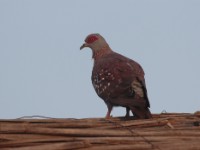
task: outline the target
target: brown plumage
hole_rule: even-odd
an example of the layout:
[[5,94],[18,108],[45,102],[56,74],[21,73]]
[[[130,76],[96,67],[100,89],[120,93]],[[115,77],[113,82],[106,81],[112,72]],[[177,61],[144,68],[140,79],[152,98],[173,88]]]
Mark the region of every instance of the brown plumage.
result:
[[144,72],[141,66],[136,62],[130,59],[111,50],[111,49],[103,37],[99,34],[91,34],[86,37],[85,42],[80,49],[87,47],[91,48],[93,53],[94,64],[92,74],[92,83],[96,92],[99,97],[103,99],[106,104],[108,108],[108,111],[105,118],[109,118],[112,110],[113,106],[119,106],[126,107],[126,117],[129,117],[129,111],[131,110],[135,118],[144,119],[151,118],[151,113],[149,109],[150,106],[148,98],[147,93],[144,76]]

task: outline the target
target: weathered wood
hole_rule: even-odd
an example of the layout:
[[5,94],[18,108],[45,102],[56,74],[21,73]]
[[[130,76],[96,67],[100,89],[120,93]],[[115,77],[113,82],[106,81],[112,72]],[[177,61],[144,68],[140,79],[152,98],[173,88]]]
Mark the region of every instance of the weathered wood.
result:
[[[62,142],[52,143],[48,142],[50,143],[44,143],[36,144],[38,143],[33,144],[35,143],[28,144],[23,146],[24,145],[14,146],[15,147],[11,146],[9,147],[13,149],[11,150],[59,150],[57,149],[62,150],[66,150],[77,149],[89,147],[90,144],[89,143],[79,142]],[[1,150],[5,150],[8,148],[1,148]]]
[[109,119],[99,118],[73,119],[24,119],[0,120],[0,150],[6,150],[10,149],[15,150],[40,150],[47,149],[51,150],[64,149],[76,149],[99,150],[103,149],[110,150],[110,149],[123,150],[135,149],[140,150],[153,149],[157,150],[161,149],[168,150],[176,148],[177,150],[192,149],[200,149],[200,116],[198,111],[194,114],[182,113],[172,113],[154,114],[152,119],[142,120],[133,120],[132,118],[128,119],[122,117]]

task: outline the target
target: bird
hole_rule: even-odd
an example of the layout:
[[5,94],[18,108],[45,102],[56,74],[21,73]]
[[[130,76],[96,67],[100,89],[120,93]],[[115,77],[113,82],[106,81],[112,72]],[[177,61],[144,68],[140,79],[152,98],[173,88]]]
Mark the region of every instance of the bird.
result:
[[109,45],[104,38],[104,37],[97,33],[93,33],[86,36],[84,44],[80,48],[81,51],[84,48],[90,48],[92,51],[92,57],[94,62],[91,79],[92,80],[92,84],[98,96],[104,101],[107,106],[107,112],[105,118],[108,119],[112,117],[111,114],[113,107],[120,106],[126,108],[126,113],[125,117],[128,118],[130,117],[130,111],[131,111],[135,119],[148,119],[153,117],[150,111],[150,105],[147,93],[147,90],[145,82],[144,73],[143,69],[140,64],[135,61],[112,50]]

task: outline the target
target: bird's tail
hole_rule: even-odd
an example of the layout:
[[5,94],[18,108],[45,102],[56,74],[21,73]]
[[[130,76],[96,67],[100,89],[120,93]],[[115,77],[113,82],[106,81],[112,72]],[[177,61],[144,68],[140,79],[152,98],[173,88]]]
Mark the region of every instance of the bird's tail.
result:
[[130,107],[131,110],[133,114],[136,119],[148,119],[152,118],[152,115],[148,107],[142,107],[144,108],[140,107]]
[[118,99],[114,99],[112,100],[111,98],[110,102],[114,105],[118,106],[122,106],[130,109],[135,117],[135,118],[140,119],[147,119],[152,118],[152,115],[148,107],[146,100],[142,98],[140,99],[135,99],[135,100],[128,98],[116,98]]

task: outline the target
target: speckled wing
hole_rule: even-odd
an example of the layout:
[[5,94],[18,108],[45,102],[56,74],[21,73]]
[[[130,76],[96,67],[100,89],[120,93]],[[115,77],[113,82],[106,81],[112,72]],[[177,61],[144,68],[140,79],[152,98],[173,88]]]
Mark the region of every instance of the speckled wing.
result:
[[95,90],[99,97],[101,97],[105,102],[107,101],[113,104],[114,105],[124,106],[125,107],[131,105],[129,104],[134,102],[131,98],[143,98],[146,100],[146,104],[142,103],[137,104],[140,105],[145,105],[149,108],[149,102],[148,100],[146,87],[145,85],[144,74],[143,70],[140,65],[136,62],[117,53],[112,53],[109,55],[107,55],[101,59],[95,62],[93,69],[92,76],[92,82]]

